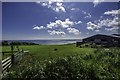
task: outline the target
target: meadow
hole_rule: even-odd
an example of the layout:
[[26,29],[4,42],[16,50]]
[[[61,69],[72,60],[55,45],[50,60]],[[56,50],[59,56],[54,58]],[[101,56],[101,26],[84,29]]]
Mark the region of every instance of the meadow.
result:
[[[33,45],[29,46],[31,45],[27,46],[28,45],[24,46],[26,45],[20,46],[19,47],[21,50],[22,48],[26,51],[29,51],[29,53],[35,56],[36,56],[37,59],[42,60],[48,59],[50,57],[55,58],[62,57],[74,54],[83,54],[81,53],[86,54],[93,53],[94,49],[92,48],[80,48],[75,46],[77,45],[73,44],[69,44],[65,45]],[[11,47],[9,46],[3,46],[2,49],[3,52],[10,51],[11,51]],[[12,55],[9,53],[5,53],[5,56],[4,54],[3,59],[6,58],[6,57]],[[14,47],[14,51],[17,51],[16,47]],[[55,50],[56,49],[58,50]]]
[[[12,68],[8,70],[5,77],[2,79],[5,80],[9,78],[13,79],[14,78],[21,78],[24,80],[28,80],[26,79],[33,80],[36,78],[42,80],[103,80],[101,79],[107,80],[111,79],[115,80],[119,80],[120,78],[120,68],[119,70],[120,62],[119,58],[120,54],[120,49],[118,48],[113,47],[111,48],[92,48],[88,46],[76,47],[76,45],[74,44],[70,44],[66,45],[38,45],[24,46],[20,46],[21,49],[27,50],[30,52],[25,54],[24,55],[24,56],[21,61],[20,61],[16,64],[12,66]],[[11,49],[7,46],[3,46],[3,51],[6,51]]]

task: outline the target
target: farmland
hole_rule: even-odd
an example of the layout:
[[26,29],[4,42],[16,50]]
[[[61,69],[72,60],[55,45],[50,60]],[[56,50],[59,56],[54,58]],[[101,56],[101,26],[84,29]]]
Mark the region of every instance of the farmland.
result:
[[[118,59],[120,55],[120,49],[118,48],[96,48],[84,47],[80,48],[75,46],[75,44],[70,44],[66,45],[40,45],[24,46],[20,46],[21,50],[22,49],[30,51],[24,55],[23,59],[13,66],[8,72],[4,79],[9,78],[22,78],[27,79],[27,78],[31,79],[35,78],[39,78],[43,80],[68,80],[73,79],[71,80],[76,80],[101,79],[119,79],[120,74],[120,70],[119,68],[120,64],[120,60]],[[11,49],[7,46],[3,46],[3,51],[8,51]]]
[[[80,54],[81,53],[85,54],[88,53],[86,54],[93,53],[94,49],[90,48],[81,48],[75,47],[75,44],[69,44],[67,45],[38,45],[24,46],[20,46],[20,49],[24,48],[22,49],[27,50],[28,50],[30,54],[31,54],[37,57],[37,59],[42,60],[48,59],[50,57],[55,58],[62,57],[73,54]],[[11,49],[10,46],[4,46],[3,47],[2,46],[3,52],[8,51],[12,50]],[[6,53],[4,57],[3,55],[3,58],[10,55],[10,53]],[[17,51],[16,47],[15,49],[14,47],[14,51]],[[58,49],[56,51],[53,49]]]

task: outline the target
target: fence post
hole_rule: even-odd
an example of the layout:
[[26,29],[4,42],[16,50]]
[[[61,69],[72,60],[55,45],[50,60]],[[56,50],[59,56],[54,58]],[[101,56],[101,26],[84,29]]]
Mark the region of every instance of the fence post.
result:
[[14,48],[12,44],[11,47],[11,51],[13,55],[13,53]]
[[13,52],[14,48],[13,44],[11,44],[11,53],[12,51],[11,58],[11,62],[13,66],[14,63],[14,56]]
[[2,52],[2,55],[4,55],[4,52]]
[[11,63],[14,64],[14,54],[12,54],[11,57]]

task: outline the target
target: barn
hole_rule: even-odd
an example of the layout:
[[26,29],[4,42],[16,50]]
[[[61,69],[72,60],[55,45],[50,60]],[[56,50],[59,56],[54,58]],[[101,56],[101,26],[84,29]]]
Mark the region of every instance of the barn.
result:
[[[120,41],[120,37],[115,35],[107,35],[101,34],[97,34],[92,36],[91,36],[83,39],[83,43],[94,43],[98,45],[112,46],[119,46]],[[78,42],[77,43],[78,45]]]

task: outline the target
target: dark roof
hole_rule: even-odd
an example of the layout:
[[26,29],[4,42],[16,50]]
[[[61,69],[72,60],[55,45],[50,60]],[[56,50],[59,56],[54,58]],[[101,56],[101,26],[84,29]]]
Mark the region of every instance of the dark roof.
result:
[[120,34],[114,34],[112,35],[119,36],[120,36]]
[[[83,39],[83,40],[88,39],[93,39],[97,38],[104,39],[110,39],[111,38],[118,39],[118,37],[113,36],[109,35],[99,34],[97,34]],[[120,39],[120,38],[119,38],[119,39]]]

